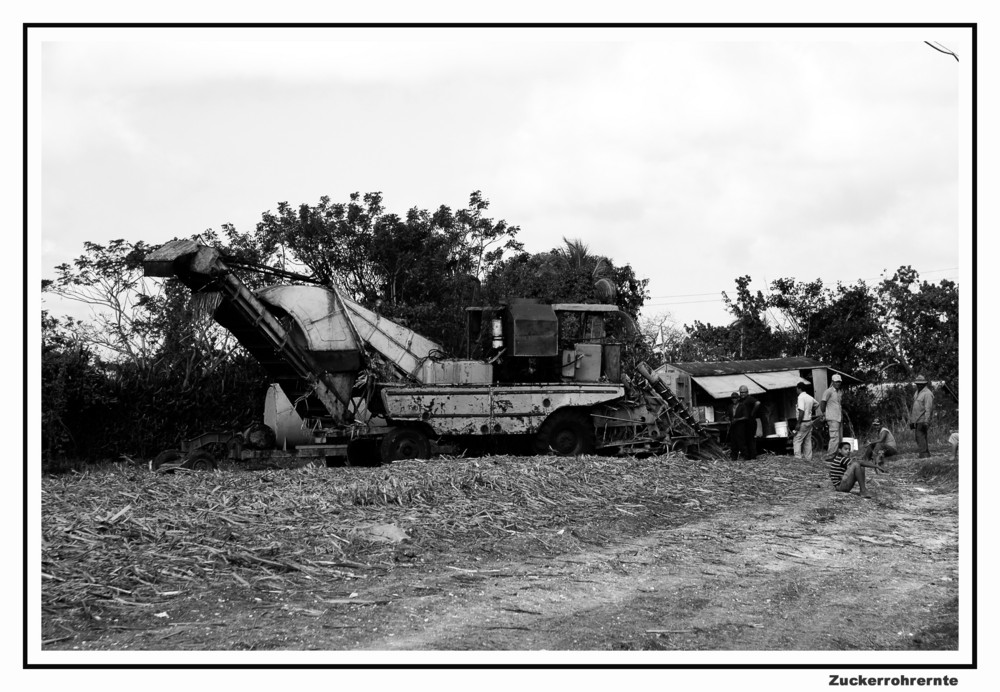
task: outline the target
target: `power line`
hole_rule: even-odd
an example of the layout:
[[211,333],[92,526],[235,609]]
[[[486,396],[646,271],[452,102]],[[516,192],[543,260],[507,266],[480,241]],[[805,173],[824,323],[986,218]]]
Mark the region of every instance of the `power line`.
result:
[[[725,302],[721,295],[725,291],[720,291],[690,294],[675,294],[651,296],[648,302],[644,303],[643,307],[664,307],[676,305],[684,305],[710,303],[718,303]],[[917,271],[918,276],[937,273],[957,271],[960,267],[945,268],[921,271]],[[704,300],[681,301],[667,300],[673,298],[701,297],[702,296],[720,296],[716,298]],[[868,277],[860,280],[868,281],[882,278],[886,275],[882,275],[875,277]]]
[[702,303],[708,303],[725,302],[721,297],[716,299],[689,301],[678,301],[656,302],[644,303],[644,306],[654,306],[677,305],[682,305]]
[[716,292],[689,294],[662,295],[654,296],[650,297],[653,299],[671,298],[690,297],[696,297],[712,295],[716,295],[721,292],[717,291]]

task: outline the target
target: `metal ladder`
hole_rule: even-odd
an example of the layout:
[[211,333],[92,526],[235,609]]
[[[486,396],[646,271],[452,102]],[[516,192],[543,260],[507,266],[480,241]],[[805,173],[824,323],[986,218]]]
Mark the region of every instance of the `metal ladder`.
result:
[[646,363],[639,363],[638,369],[653,390],[653,394],[662,401],[670,413],[677,417],[697,438],[700,448],[704,448],[711,456],[726,458],[728,456],[725,449],[718,444],[713,437],[691,414],[687,408],[661,379],[653,375],[652,371]]

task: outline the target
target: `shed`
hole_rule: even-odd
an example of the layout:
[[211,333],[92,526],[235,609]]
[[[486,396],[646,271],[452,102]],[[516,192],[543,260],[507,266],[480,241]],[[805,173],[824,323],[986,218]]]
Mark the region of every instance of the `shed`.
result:
[[811,385],[809,393],[818,399],[829,385],[830,379],[834,373],[841,375],[845,385],[861,383],[858,378],[810,357],[786,357],[782,358],[741,361],[668,363],[656,369],[678,397],[692,412],[699,421],[709,424],[725,425],[729,419],[730,394],[743,385],[766,407],[768,420],[761,433],[766,436],[775,434],[775,423],[786,423],[796,417],[796,384],[803,380]]

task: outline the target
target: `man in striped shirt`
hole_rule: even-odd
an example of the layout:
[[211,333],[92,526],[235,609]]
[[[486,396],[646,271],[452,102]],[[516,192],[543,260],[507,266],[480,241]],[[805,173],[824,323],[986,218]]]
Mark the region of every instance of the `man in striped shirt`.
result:
[[874,462],[862,459],[855,459],[851,457],[851,442],[842,442],[836,452],[826,458],[829,474],[836,491],[849,493],[856,483],[859,487],[860,497],[868,499],[872,497],[867,491],[864,468],[874,468],[878,472],[884,472],[883,461]]

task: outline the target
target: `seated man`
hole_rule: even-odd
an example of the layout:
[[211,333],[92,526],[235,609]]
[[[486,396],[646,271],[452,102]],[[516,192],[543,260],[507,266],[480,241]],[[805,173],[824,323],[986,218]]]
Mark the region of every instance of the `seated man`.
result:
[[877,463],[866,460],[859,460],[851,458],[851,444],[843,441],[836,452],[826,458],[830,477],[836,491],[849,493],[853,488],[855,484],[859,484],[859,493],[862,498],[872,498],[867,492],[864,467],[875,468],[877,472],[884,472],[881,460]]
[[956,407],[955,412],[956,419],[955,423],[956,427],[950,430],[950,435],[948,441],[952,448],[951,462],[956,463],[958,462],[959,443],[958,416],[959,411]]
[[867,444],[863,457],[866,460],[872,460],[873,456],[878,460],[885,456],[893,456],[897,454],[896,442],[892,433],[882,422],[878,417],[872,422],[872,428],[877,431],[875,439]]

